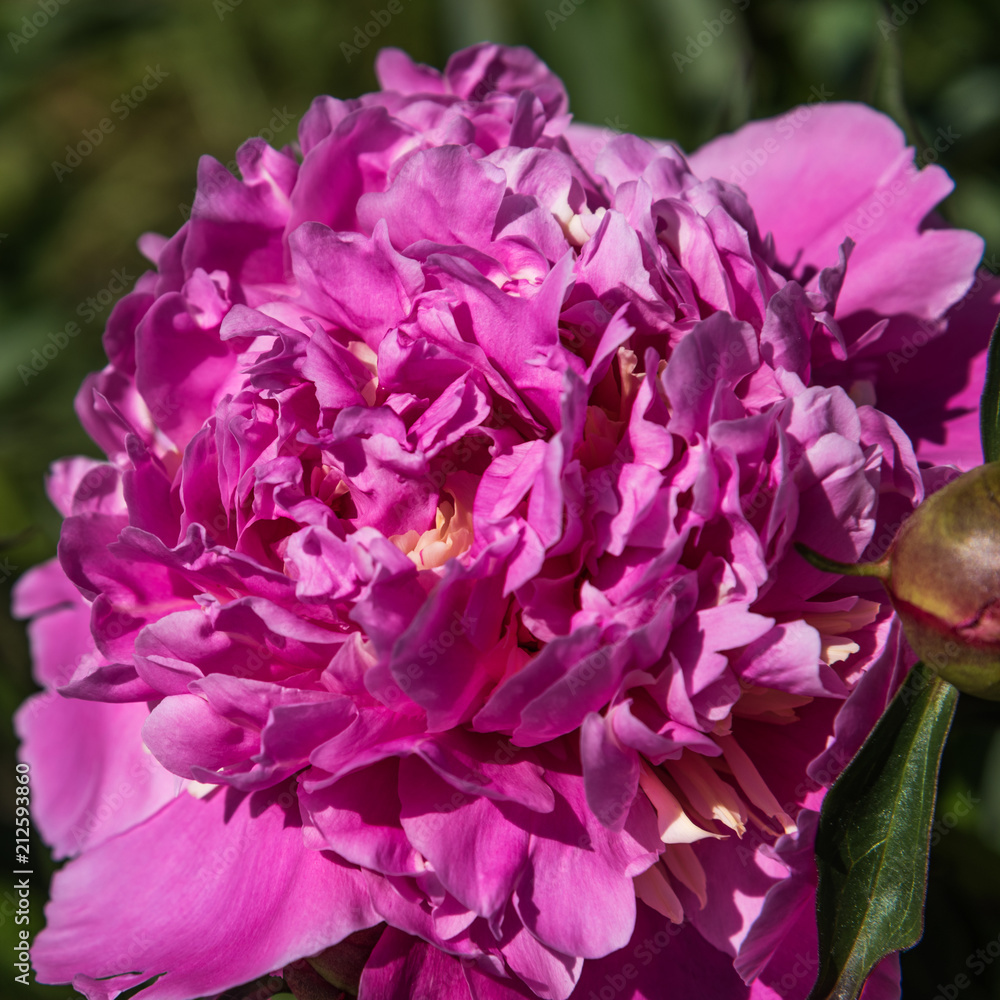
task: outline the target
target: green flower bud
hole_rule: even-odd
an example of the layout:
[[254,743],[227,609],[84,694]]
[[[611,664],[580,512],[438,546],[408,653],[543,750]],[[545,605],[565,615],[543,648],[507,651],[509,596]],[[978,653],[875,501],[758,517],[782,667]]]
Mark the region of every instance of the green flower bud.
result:
[[877,562],[855,566],[831,562],[800,546],[799,551],[816,567],[844,574],[879,576],[900,618],[907,641],[925,664],[963,692],[1000,701],[1000,462],[994,462],[965,473],[929,497],[902,525],[884,558]]
[[888,553],[889,576],[885,584],[911,646],[924,662],[960,690],[986,698],[1000,699],[1000,463],[990,463],[964,474],[928,498],[901,527]]

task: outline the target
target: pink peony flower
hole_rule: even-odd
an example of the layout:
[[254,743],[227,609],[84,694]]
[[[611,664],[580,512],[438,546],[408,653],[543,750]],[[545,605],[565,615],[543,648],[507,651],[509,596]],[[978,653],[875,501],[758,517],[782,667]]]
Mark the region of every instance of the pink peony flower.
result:
[[[442,75],[388,49],[377,60],[383,91],[350,102],[319,97],[302,121],[296,150],[249,140],[237,154],[242,180],[205,157],[191,219],[173,238],[146,236],[141,246],[156,266],[114,309],[104,338],[110,365],[84,382],[76,409],[109,460],[57,462],[48,487],[65,520],[58,559],[27,574],[16,589],[43,686],[16,719],[36,788],[36,821],[63,866],[32,954],[39,977],[105,1000],[142,983],[147,1000],[215,995],[385,923],[360,980],[360,998],[805,997],[817,970],[812,843],[822,795],[867,734],[908,667],[896,618],[876,582],[829,579],[793,552],[797,540],[842,561],[865,556],[950,472],[918,461],[904,428],[872,403],[882,399],[935,458],[967,432],[947,406],[975,387],[960,378],[917,414],[893,388],[892,357],[918,329],[974,363],[1000,307],[991,282],[953,326],[983,249],[979,237],[926,223],[951,182],[937,166],[917,171],[897,127],[865,106],[831,103],[752,125],[687,157],[675,146],[571,124],[562,84],[528,51],[483,44],[455,55]],[[898,962],[885,959],[866,987],[865,999],[898,997]]]

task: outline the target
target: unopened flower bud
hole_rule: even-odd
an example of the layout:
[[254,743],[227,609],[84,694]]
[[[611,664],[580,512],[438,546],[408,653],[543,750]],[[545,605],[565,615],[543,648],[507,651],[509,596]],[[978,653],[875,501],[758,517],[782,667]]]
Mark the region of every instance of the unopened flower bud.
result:
[[963,691],[987,698],[1000,699],[1000,463],[990,463],[964,474],[928,498],[901,527],[889,551],[890,574],[885,583],[911,646],[926,664]]
[[830,562],[800,547],[800,551],[817,567],[836,572],[880,577],[900,618],[907,640],[926,665],[963,692],[1000,701],[1000,463],[990,463],[964,474],[929,497],[901,527],[884,558],[877,562],[853,566]]

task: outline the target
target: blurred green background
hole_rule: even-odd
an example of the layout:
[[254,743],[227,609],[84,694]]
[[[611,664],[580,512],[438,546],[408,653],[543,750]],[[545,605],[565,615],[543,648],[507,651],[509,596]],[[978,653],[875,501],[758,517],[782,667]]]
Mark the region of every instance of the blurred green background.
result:
[[[939,133],[952,137],[941,161],[958,185],[942,210],[950,223],[977,230],[988,240],[987,261],[1000,249],[1000,0],[908,0],[895,6],[857,0],[402,0],[403,8],[366,47],[345,51],[381,0],[5,0],[0,10],[0,357],[0,713],[7,717],[32,690],[23,625],[8,616],[9,586],[27,567],[54,554],[60,522],[42,492],[45,469],[58,456],[97,451],[76,424],[71,400],[84,374],[103,365],[100,338],[116,274],[131,283],[145,268],[134,242],[143,231],[175,232],[190,210],[198,156],[207,152],[228,163],[241,141],[270,127],[277,146],[294,140],[296,122],[317,93],[349,97],[375,88],[373,54],[382,44],[404,47],[417,59],[440,67],[456,48],[485,39],[530,45],[564,78],[577,119],[677,141],[688,149],[749,119],[775,114],[816,95],[867,101],[895,115],[920,150]],[[905,998],[929,998],[970,970],[966,960],[1000,936],[1000,708],[963,697],[944,761],[924,942],[903,957]],[[77,995],[66,987],[18,986],[14,976],[11,876],[0,878],[0,994],[55,1000]],[[13,849],[13,734],[7,725],[0,736],[6,763],[0,770],[0,838]],[[19,370],[72,320],[82,331],[26,385]],[[992,962],[960,992],[963,999],[1000,997],[1000,963]],[[705,26],[727,9],[735,14],[731,24],[703,48]],[[44,892],[40,873],[33,901],[33,934],[40,929]],[[97,128],[101,139],[85,157],[86,139]]]

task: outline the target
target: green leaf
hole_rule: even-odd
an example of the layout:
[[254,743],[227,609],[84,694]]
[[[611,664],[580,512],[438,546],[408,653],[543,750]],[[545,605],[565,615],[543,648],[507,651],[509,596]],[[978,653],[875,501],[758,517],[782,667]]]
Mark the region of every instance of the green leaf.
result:
[[980,424],[983,455],[986,463],[1000,460],[1000,320],[991,337],[988,352],[988,363],[980,407]]
[[819,879],[817,895],[820,971],[808,1000],[855,1000],[873,966],[886,954],[913,946],[922,935],[929,843],[940,760],[957,701],[958,690],[918,662],[864,744],[827,794],[821,813],[815,848]]

